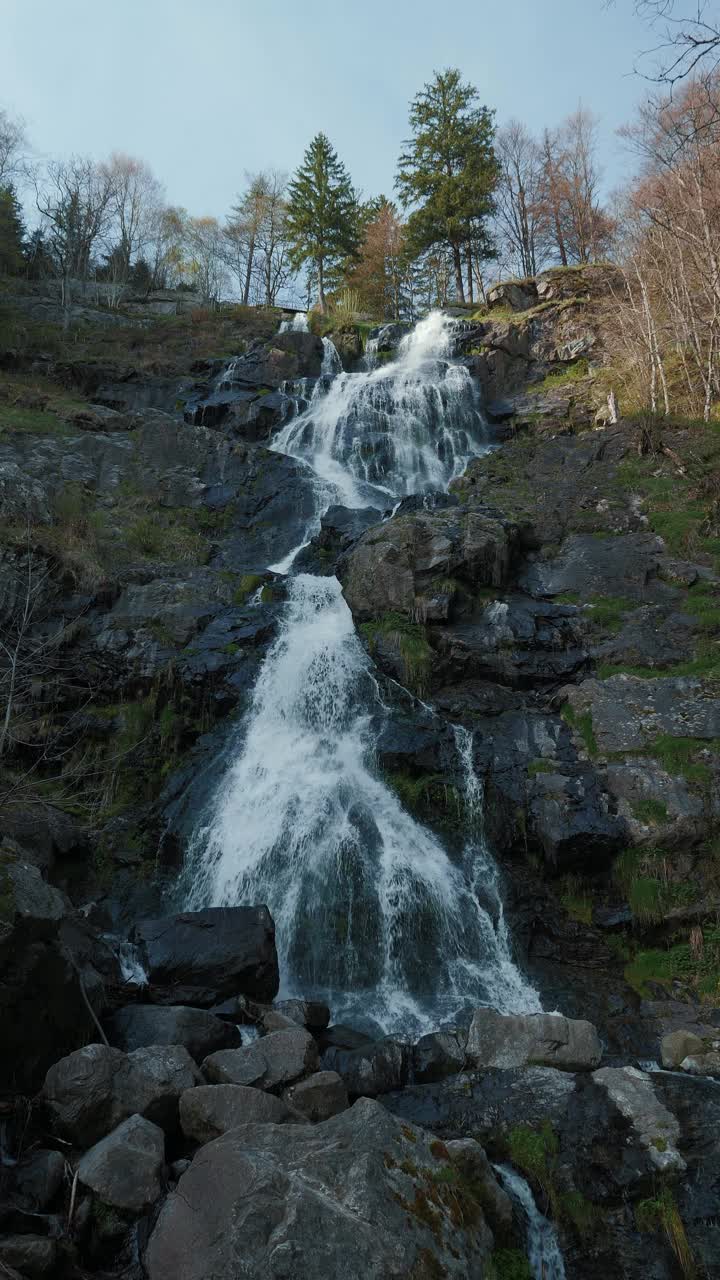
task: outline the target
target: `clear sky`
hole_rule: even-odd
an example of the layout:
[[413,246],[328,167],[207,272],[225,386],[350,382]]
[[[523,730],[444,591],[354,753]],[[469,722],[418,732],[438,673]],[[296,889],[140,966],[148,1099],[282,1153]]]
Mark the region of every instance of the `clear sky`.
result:
[[146,159],[166,186],[169,202],[186,206],[191,213],[225,215],[243,181],[243,172],[271,166],[292,171],[315,131],[326,131],[364,195],[392,192],[395,162],[407,128],[408,101],[436,69],[457,65],[502,121],[514,115],[536,129],[555,124],[582,102],[599,114],[606,187],[616,185],[628,163],[614,130],[630,117],[645,86],[632,72],[635,55],[653,43],[645,27],[634,17],[632,0],[619,0],[608,10],[601,0],[0,0],[0,105],[24,116],[38,155],[89,154],[101,159],[115,148]]

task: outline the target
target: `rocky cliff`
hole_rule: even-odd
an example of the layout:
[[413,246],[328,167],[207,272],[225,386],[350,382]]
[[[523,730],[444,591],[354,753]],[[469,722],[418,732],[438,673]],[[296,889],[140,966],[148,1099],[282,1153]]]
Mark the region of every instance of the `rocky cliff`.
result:
[[[5,716],[0,787],[0,1003],[5,1031],[0,1059],[7,1133],[0,1197],[0,1260],[10,1275],[235,1275],[308,1275],[529,1276],[524,1213],[488,1161],[520,1171],[559,1233],[569,1277],[710,1275],[718,1260],[717,1042],[720,1037],[718,778],[720,772],[718,426],[640,418],[604,421],[609,385],[603,338],[613,273],[587,269],[501,286],[482,313],[461,314],[456,353],[481,389],[494,450],[473,461],[447,494],[403,500],[390,517],[333,506],[298,563],[316,573],[338,573],[389,711],[378,741],[378,764],[404,805],[452,846],[465,821],[455,725],[472,729],[473,769],[484,785],[486,833],[507,878],[507,908],[517,949],[547,1008],[567,1014],[491,1021],[483,1009],[415,1046],[328,1024],[329,1010],[278,1004],[272,920],[169,918],[166,901],[183,861],[187,808],[248,700],[285,605],[285,577],[268,569],[299,543],[314,508],[312,477],[302,463],[266,447],[292,396],[305,395],[322,368],[323,343],[311,333],[278,333],[280,314],[242,309],[102,326],[86,315],[71,345],[30,311],[5,313],[0,344],[0,578]],[[139,993],[119,940],[135,936],[147,984]],[[402,331],[383,330],[376,347],[390,357]],[[358,334],[341,345],[349,367],[359,351]]]

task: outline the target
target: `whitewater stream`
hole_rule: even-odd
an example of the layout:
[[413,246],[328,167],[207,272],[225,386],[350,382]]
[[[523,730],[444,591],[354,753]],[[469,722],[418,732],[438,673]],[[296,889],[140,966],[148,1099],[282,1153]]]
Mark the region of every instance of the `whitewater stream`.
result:
[[185,878],[187,907],[266,902],[275,920],[283,993],[326,999],[336,1021],[372,1022],[384,1031],[414,1034],[436,1027],[465,1007],[480,1003],[511,1012],[539,1012],[540,1001],[513,961],[497,868],[482,835],[482,786],[473,768],[472,737],[461,728],[455,733],[467,831],[463,851],[450,851],[404,809],[374,763],[377,726],[386,714],[372,668],[336,579],[292,572],[298,550],[312,539],[329,504],[374,508],[385,514],[407,495],[443,490],[487,444],[478,394],[466,368],[452,360],[452,321],[436,311],[418,324],[391,360],[357,373],[343,372],[335,349],[327,339],[320,379],[295,388],[294,412],[274,438],[272,448],[308,463],[315,478],[316,511],[299,546],[270,569],[289,575],[287,603],[278,636],[267,655],[225,771],[192,836]]

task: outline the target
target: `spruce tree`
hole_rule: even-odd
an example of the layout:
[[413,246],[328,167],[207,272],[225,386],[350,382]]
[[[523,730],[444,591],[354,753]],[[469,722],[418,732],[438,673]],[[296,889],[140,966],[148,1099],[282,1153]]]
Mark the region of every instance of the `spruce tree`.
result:
[[25,229],[20,206],[12,186],[0,187],[0,274],[15,275],[20,273],[24,265],[24,250]]
[[418,254],[436,246],[447,246],[452,255],[458,301],[465,301],[462,268],[465,254],[472,289],[472,257],[488,257],[492,252],[486,226],[492,207],[492,193],[497,181],[497,168],[493,148],[493,114],[487,107],[475,105],[479,95],[472,85],[463,83],[459,70],[452,68],[436,75],[413,100],[409,109],[412,134],[400,159],[396,185],[404,207],[414,207],[407,224],[408,242]]
[[289,184],[286,229],[291,249],[291,261],[295,270],[309,262],[316,277],[320,310],[324,314],[326,310],[325,289],[333,269],[356,253],[359,233],[358,201],[348,173],[324,133],[317,133],[306,151],[302,163]]

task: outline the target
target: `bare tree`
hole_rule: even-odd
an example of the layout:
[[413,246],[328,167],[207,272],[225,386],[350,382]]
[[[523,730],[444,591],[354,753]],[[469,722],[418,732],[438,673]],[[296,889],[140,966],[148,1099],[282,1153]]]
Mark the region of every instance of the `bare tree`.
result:
[[720,17],[706,0],[644,0],[634,0],[634,7],[637,14],[645,19],[657,34],[658,44],[641,55],[640,69],[647,78],[670,88],[699,71],[714,71],[720,61]]
[[535,275],[543,258],[542,237],[544,223],[540,204],[543,173],[543,160],[542,149],[524,125],[515,119],[496,131],[495,150],[499,168],[499,180],[495,195],[495,218],[500,237],[504,243],[514,272],[523,276]]
[[222,228],[215,217],[188,217],[185,229],[185,244],[188,255],[188,263],[190,276],[206,302],[217,304],[227,284],[226,249]]
[[108,168],[87,158],[73,157],[67,161],[53,161],[48,165],[44,187],[36,192],[37,207],[49,225],[48,244],[62,283],[63,320],[65,329],[70,323],[73,281],[83,282],[88,279],[96,246],[109,224],[113,194],[113,180]]
[[24,121],[19,117],[13,116],[7,111],[0,107],[0,187],[5,187],[28,176],[29,164],[29,149]]
[[553,134],[545,132],[542,145],[542,175],[537,220],[543,224],[562,264],[586,263],[600,259],[609,247],[612,231],[611,221],[600,201],[600,186],[601,174],[597,160],[597,118],[580,105]]
[[140,258],[151,242],[157,223],[158,212],[162,207],[163,188],[146,163],[122,153],[113,153],[106,168],[111,190],[109,209],[110,220],[106,236],[108,244],[108,276],[113,287],[111,301],[116,305],[128,280],[133,262]]

